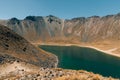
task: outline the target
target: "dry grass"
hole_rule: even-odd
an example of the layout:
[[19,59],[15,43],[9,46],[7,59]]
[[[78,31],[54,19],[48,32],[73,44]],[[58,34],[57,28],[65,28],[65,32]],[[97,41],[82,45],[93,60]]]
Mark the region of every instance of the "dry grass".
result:
[[89,76],[85,75],[74,75],[70,76],[65,76],[56,78],[53,80],[116,80],[118,79],[108,78],[106,79],[101,77],[100,75]]

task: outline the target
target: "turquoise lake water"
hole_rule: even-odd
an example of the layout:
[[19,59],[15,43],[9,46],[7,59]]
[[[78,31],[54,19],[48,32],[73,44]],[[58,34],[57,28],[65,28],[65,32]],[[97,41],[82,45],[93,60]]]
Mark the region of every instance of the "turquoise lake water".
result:
[[59,62],[58,67],[66,69],[70,69],[81,70],[81,69],[83,70],[92,71],[92,72],[100,74],[104,76],[111,76],[116,78],[120,78],[120,58],[118,57],[112,56],[96,50],[94,49],[82,47],[72,46],[56,46],[46,45],[43,45],[39,46],[39,47],[46,51],[50,52],[58,56]]

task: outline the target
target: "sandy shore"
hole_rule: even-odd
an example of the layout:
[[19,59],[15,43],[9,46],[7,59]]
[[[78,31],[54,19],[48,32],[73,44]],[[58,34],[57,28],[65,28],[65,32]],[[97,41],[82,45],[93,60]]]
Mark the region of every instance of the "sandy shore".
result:
[[91,48],[102,52],[106,54],[118,57],[120,57],[120,55],[118,54],[116,54],[111,51],[111,52],[108,50],[103,50],[93,46],[88,46],[76,44],[59,44],[55,43],[49,44],[40,43],[42,44],[38,43],[33,43],[33,45],[50,45],[63,46],[77,46],[82,47]]

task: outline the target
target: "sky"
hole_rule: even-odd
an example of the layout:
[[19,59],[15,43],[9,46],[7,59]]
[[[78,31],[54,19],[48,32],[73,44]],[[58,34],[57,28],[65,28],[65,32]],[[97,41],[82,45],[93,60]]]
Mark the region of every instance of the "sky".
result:
[[13,17],[15,17],[19,19],[23,19],[27,16],[45,16],[52,15],[56,16],[60,18],[66,19],[70,19],[76,17],[88,17],[96,15],[97,16],[103,16],[112,14],[116,14],[120,12],[120,0],[0,0],[0,19],[9,19]]

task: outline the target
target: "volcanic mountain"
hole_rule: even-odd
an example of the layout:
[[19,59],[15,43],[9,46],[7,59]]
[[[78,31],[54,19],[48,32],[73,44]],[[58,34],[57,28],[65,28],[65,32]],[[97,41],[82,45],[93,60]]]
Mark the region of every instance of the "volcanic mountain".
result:
[[[120,38],[119,31],[120,28],[119,23],[119,14],[116,15],[112,15],[103,17],[94,16],[89,18],[79,17],[81,18],[76,18],[69,20],[63,20],[51,15],[45,17],[39,16],[29,16],[27,17],[23,20],[18,20],[17,18],[13,18],[8,20],[0,20],[0,31],[0,79],[3,80],[7,79],[14,80],[26,80],[33,79],[37,80],[46,79],[60,80],[73,79],[71,80],[78,79],[85,79],[85,80],[89,79],[94,80],[92,79],[99,80],[118,80],[120,79],[115,79],[104,77],[100,75],[94,74],[90,72],[91,73],[82,70],[80,71],[68,70],[53,68],[57,66],[58,61],[56,56],[47,52],[44,51],[32,45],[30,42],[34,43],[38,42],[57,42],[58,43],[62,41],[63,43],[68,42],[73,43],[77,41],[78,42],[83,42],[87,43],[92,42],[107,40],[114,40],[118,42]],[[118,45],[117,43],[117,49],[119,46]],[[52,68],[54,69],[49,69]]]
[[20,20],[16,18],[12,18],[8,20],[0,20],[0,24],[7,26],[14,31],[23,37],[30,42],[35,43],[59,43],[68,44],[66,43],[73,44],[83,44],[93,46],[103,50],[110,51],[115,52],[113,53],[119,54],[120,52],[120,17],[120,13],[113,15],[109,15],[101,17],[97,16],[85,17],[79,17],[71,19],[61,19],[52,15],[46,16],[45,17],[41,16],[28,16],[24,19],[22,20]]

